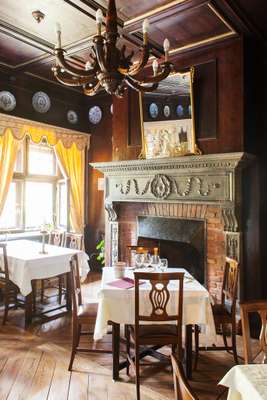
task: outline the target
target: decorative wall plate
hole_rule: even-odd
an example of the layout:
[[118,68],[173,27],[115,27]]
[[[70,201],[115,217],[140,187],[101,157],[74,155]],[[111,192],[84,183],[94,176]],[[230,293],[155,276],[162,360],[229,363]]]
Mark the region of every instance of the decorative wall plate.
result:
[[163,109],[164,116],[167,118],[170,116],[171,112],[170,106],[169,105],[165,105]]
[[0,94],[0,108],[4,110],[5,111],[11,111],[15,109],[16,105],[16,101],[15,97],[11,92],[7,91],[1,91]]
[[158,107],[156,103],[151,103],[149,106],[149,113],[152,119],[153,118],[157,118],[159,112]]
[[89,121],[94,124],[98,124],[101,121],[102,117],[102,111],[100,107],[98,106],[94,106],[90,108],[88,113],[89,117]]
[[32,103],[34,110],[40,113],[45,113],[50,109],[51,103],[49,96],[44,92],[40,91],[34,94],[32,98]]
[[69,110],[67,113],[67,118],[69,123],[74,124],[76,124],[78,121],[78,117],[77,113],[73,110]]
[[182,105],[178,105],[176,109],[177,116],[182,117],[184,113],[184,109]]

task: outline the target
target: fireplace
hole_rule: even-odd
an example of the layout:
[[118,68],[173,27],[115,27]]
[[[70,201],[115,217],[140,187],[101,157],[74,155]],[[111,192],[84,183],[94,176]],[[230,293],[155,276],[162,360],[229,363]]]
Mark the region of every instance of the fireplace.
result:
[[169,267],[184,267],[198,280],[204,284],[205,280],[205,224],[203,220],[184,219],[160,217],[137,216],[137,243],[139,246],[158,247],[159,251],[160,257],[167,258]]
[[[106,252],[107,262],[111,265],[119,259],[125,260],[127,256],[127,245],[135,245],[148,241],[152,244],[157,242],[161,248],[161,256],[166,255],[169,259],[171,254],[170,264],[184,267],[190,270],[200,281],[205,283],[209,290],[215,297],[219,297],[222,282],[225,257],[229,256],[242,261],[242,170],[250,163],[253,158],[245,153],[229,153],[200,156],[180,157],[169,159],[137,160],[91,164],[105,174],[105,206],[107,211],[106,228]],[[241,270],[240,291],[242,299],[243,272]]]

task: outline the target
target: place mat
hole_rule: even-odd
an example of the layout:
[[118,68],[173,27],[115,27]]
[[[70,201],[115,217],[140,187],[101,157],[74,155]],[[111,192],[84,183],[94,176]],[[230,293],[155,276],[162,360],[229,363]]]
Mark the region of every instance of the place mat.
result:
[[[122,289],[128,289],[134,287],[135,283],[134,279],[133,279],[126,277],[122,277],[124,278],[121,278],[111,282],[108,282],[108,285],[116,287]],[[143,281],[141,282],[139,282],[139,284],[146,283]]]

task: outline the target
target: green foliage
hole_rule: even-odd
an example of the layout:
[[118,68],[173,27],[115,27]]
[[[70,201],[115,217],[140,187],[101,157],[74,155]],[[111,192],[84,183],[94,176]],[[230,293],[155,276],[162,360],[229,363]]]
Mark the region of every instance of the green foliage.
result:
[[96,258],[97,260],[101,262],[102,265],[106,264],[105,263],[105,243],[103,238],[96,246],[96,250],[100,251],[99,252],[97,257]]

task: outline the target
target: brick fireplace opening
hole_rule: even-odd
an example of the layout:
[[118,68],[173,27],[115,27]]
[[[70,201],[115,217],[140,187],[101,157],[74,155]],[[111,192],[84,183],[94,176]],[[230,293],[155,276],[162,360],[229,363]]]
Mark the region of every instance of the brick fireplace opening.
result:
[[161,258],[167,258],[169,267],[185,267],[200,283],[205,283],[205,238],[205,222],[202,220],[190,219],[143,216],[137,216],[137,246],[157,247]]
[[[182,203],[178,204],[150,203],[117,203],[118,228],[118,258],[122,260],[127,260],[129,256],[127,250],[127,245],[135,245],[142,242],[145,243],[146,236],[151,234],[153,239],[166,238],[167,240],[180,237],[183,244],[181,248],[178,250],[178,254],[184,250],[181,262],[183,265],[177,265],[178,261],[170,260],[169,253],[165,254],[161,252],[161,257],[165,256],[169,259],[170,263],[176,263],[176,266],[184,267],[192,272],[196,274],[196,278],[201,280],[215,297],[219,297],[222,282],[224,265],[226,253],[226,244],[222,213],[220,207]],[[167,232],[167,229],[156,230],[156,224],[159,228],[160,224],[159,218],[166,222],[160,225],[173,229],[176,224],[177,228],[175,233]],[[188,247],[185,251],[186,245],[190,238],[193,236],[191,243],[191,255]],[[203,259],[197,261],[197,266],[193,261],[197,254]],[[144,226],[146,219],[149,223],[149,227]],[[186,226],[188,221],[190,222],[187,227],[188,229],[181,231]],[[197,271],[198,265],[200,266],[200,271]]]

